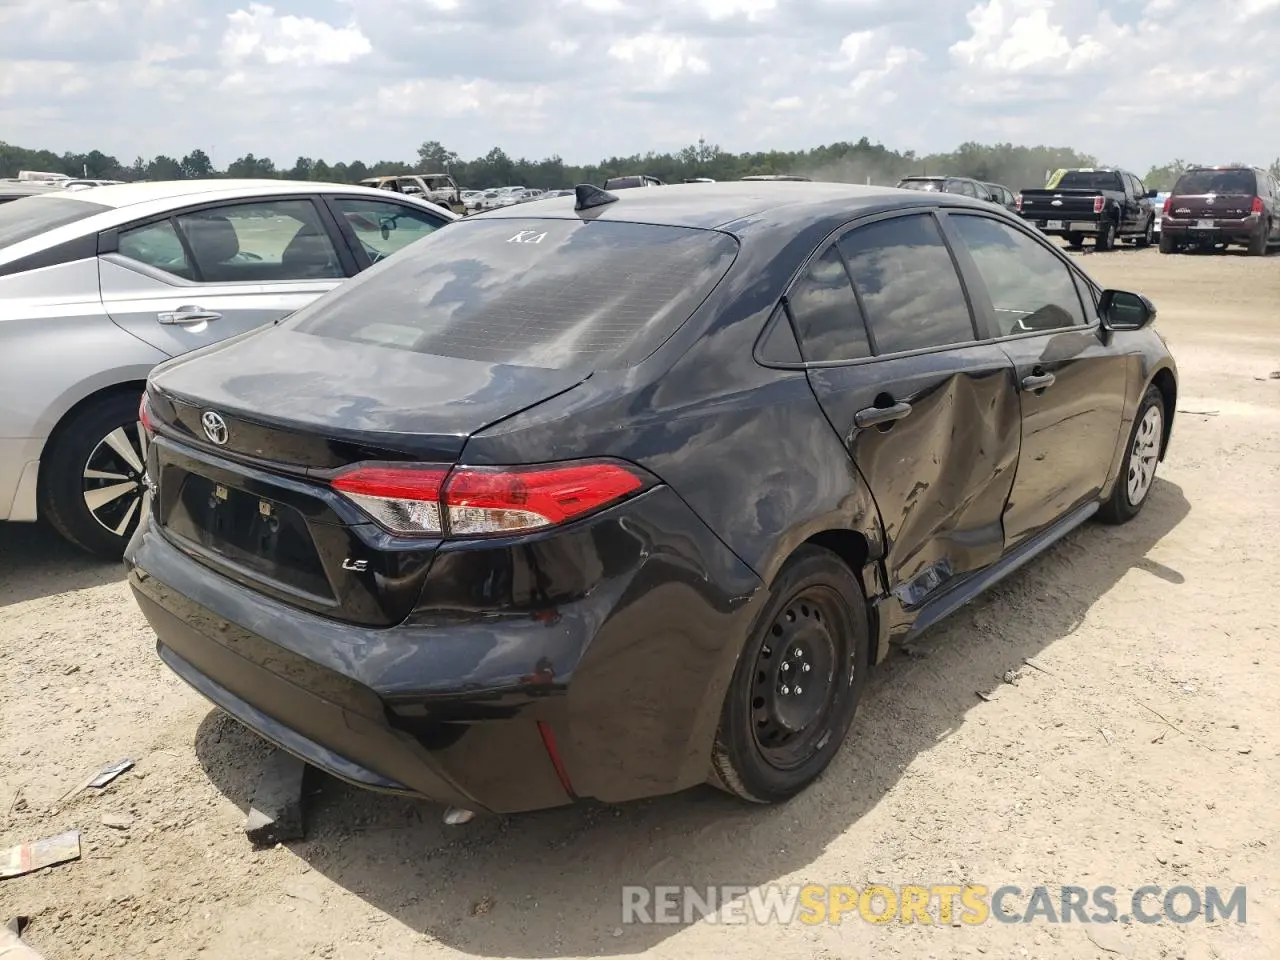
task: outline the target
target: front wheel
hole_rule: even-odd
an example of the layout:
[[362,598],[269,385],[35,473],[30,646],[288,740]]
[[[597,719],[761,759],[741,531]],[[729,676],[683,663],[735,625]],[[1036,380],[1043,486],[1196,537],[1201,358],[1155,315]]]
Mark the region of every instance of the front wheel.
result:
[[88,405],[65,424],[40,461],[40,513],[66,539],[83,550],[111,559],[118,560],[144,512],[144,478],[147,446],[146,437],[138,420],[139,393],[129,391],[111,395]]
[[1080,249],[1083,245],[1083,234],[1074,232],[1065,234],[1065,238],[1070,249]]
[[1141,510],[1147,499],[1154,481],[1164,435],[1165,412],[1163,396],[1157,386],[1149,385],[1139,406],[1120,473],[1110,497],[1102,506],[1098,515],[1104,523],[1121,524],[1134,518]]
[[756,803],[779,803],[797,794],[821,774],[841,746],[857,708],[867,672],[869,641],[867,607],[856,577],[838,556],[820,547],[804,546],[782,568],[740,657],[724,701],[712,757],[712,781],[723,790]]

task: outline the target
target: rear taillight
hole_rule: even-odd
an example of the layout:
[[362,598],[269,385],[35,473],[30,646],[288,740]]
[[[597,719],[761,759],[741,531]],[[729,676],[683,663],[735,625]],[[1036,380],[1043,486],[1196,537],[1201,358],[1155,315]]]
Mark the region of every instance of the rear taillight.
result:
[[1165,216],[1169,215],[1172,207],[1172,201],[1173,203],[1172,195],[1166,197],[1163,204],[1162,215]]
[[1093,212],[1097,214],[1102,212],[1105,204],[1105,198],[1101,196],[1094,197]]
[[154,424],[151,414],[149,402],[145,391],[140,400],[138,415],[138,419],[144,431],[148,438],[153,437],[155,433]]
[[330,484],[391,533],[408,536],[447,536],[468,537],[516,534],[555,526],[584,516],[632,495],[647,486],[640,473],[625,465],[607,460],[545,465],[502,467],[448,467],[384,465],[355,467],[333,479]]
[[1015,196],[1015,204],[1017,212],[1021,212],[1022,210],[1023,201],[1021,195]]
[[449,468],[402,466],[375,467],[366,465],[340,475],[331,481],[331,486],[346,496],[383,527],[394,533],[405,535],[438,535],[443,532],[440,507],[440,493]]
[[1262,199],[1258,196],[1254,196],[1251,208],[1251,213],[1255,215],[1259,215],[1263,213],[1264,208]]

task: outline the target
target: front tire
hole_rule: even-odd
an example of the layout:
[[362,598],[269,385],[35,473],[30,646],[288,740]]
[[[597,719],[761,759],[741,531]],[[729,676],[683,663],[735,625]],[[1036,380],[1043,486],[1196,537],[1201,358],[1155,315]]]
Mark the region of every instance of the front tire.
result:
[[146,439],[138,420],[139,393],[131,391],[110,395],[87,405],[66,423],[42,459],[40,469],[40,511],[61,536],[82,549],[109,559],[119,559],[144,512],[143,477],[145,471]]
[[843,743],[863,690],[869,657],[869,628],[866,603],[857,580],[846,564],[832,552],[813,546],[804,546],[782,567],[740,656],[724,702],[712,756],[712,783],[726,791],[753,803],[782,803],[800,792],[823,772]]
[[1065,234],[1065,238],[1067,242],[1068,247],[1073,250],[1082,248],[1083,244],[1083,234],[1074,232]]
[[1139,406],[1120,472],[1111,495],[1099,511],[1099,519],[1110,524],[1123,524],[1135,518],[1146,502],[1153,484],[1163,442],[1166,416],[1163,396],[1157,386],[1149,385]]

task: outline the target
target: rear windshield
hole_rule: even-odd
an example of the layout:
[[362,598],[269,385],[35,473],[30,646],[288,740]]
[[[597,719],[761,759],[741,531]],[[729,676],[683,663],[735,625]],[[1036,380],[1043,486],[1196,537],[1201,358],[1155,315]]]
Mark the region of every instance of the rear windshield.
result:
[[605,185],[605,189],[633,188],[642,186],[643,182],[642,178],[638,176],[629,176],[625,177],[615,178],[606,181]]
[[899,188],[919,191],[932,192],[938,192],[942,190],[943,186],[943,181],[933,180],[903,180],[898,184]]
[[1062,189],[1123,190],[1123,185],[1120,175],[1113,171],[1067,171],[1055,186]]
[[1253,171],[1244,169],[1230,170],[1198,170],[1185,172],[1178,180],[1172,193],[1182,195],[1221,194],[1239,194],[1252,195],[1256,194],[1256,180]]
[[602,369],[629,366],[647,357],[690,316],[730,268],[739,246],[730,235],[708,230],[607,221],[512,219],[461,220],[417,242],[292,315],[284,326],[302,333],[462,359],[558,369]]
[[111,209],[107,206],[64,197],[35,196],[18,199],[0,206],[0,250],[12,245],[38,236],[50,230],[67,225]]

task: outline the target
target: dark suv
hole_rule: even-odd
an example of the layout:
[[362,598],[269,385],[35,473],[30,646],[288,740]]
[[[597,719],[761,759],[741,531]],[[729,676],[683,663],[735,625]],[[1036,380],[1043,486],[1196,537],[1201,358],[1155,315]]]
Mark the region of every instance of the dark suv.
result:
[[1181,175],[1164,203],[1159,251],[1172,254],[1189,245],[1204,249],[1237,244],[1245,246],[1250,256],[1264,256],[1269,247],[1280,242],[1280,185],[1272,175],[1260,168],[1240,166],[1192,167]]

